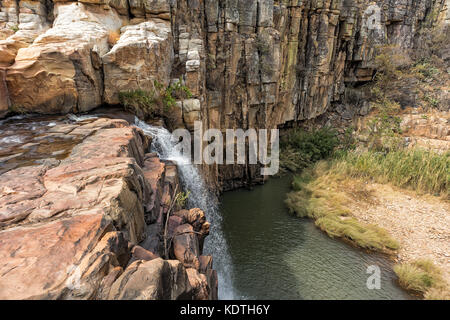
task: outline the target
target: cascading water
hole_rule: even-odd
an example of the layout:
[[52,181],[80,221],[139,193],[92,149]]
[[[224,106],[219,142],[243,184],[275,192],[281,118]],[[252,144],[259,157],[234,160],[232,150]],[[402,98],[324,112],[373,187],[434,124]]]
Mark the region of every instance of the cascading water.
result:
[[197,169],[192,163],[190,159],[182,155],[175,146],[178,141],[174,141],[170,132],[164,128],[152,126],[136,118],[135,125],[143,130],[147,134],[153,137],[152,149],[157,152],[161,159],[173,161],[177,164],[179,171],[181,182],[185,190],[189,190],[190,194],[188,200],[188,204],[191,208],[196,207],[200,208],[205,211],[208,220],[211,224],[211,234],[206,240],[204,249],[205,253],[213,255],[214,260],[214,266],[218,273],[219,283],[219,299],[234,299],[234,290],[232,284],[232,268],[227,244],[223,235],[222,226],[222,218],[218,206],[218,202],[215,196],[207,187]]

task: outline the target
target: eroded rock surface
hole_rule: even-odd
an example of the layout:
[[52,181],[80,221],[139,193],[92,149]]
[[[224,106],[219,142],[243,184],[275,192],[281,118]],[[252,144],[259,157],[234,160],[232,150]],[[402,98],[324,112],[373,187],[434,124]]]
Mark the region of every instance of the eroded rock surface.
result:
[[7,77],[10,98],[13,104],[22,111],[49,113],[87,111],[101,104],[103,93],[103,82],[101,56],[109,51],[108,34],[122,26],[122,21],[115,10],[103,8],[99,6],[89,6],[80,2],[64,3],[55,3],[54,11],[55,19],[53,27],[40,36],[28,47],[19,49],[13,65],[8,68]]
[[104,65],[105,90],[104,102],[111,104],[119,104],[119,92],[136,90],[140,89],[149,91],[153,89],[155,80],[166,86],[169,84],[173,58],[173,42],[171,38],[170,22],[156,19],[138,24],[126,26],[121,29],[121,37],[111,50],[101,58]]
[[[168,209],[179,187],[176,165],[161,162],[155,154],[146,153],[152,140],[139,129],[120,119],[98,118],[76,122],[58,119],[53,121],[49,130],[53,133],[53,139],[58,136],[77,136],[79,140],[71,147],[71,151],[63,158],[42,159],[30,163],[22,162],[19,167],[4,167],[0,179],[0,299],[204,299],[217,298],[217,280],[209,275],[213,274],[212,264],[205,268],[200,263],[201,251],[196,233],[191,235],[196,240],[195,257],[196,264],[187,264],[186,260],[175,254],[164,256],[172,244],[172,238],[181,236],[178,231],[165,238],[165,218],[179,217]],[[209,226],[201,209],[192,209],[186,213],[189,219],[182,220],[187,228],[204,232],[197,236],[206,237]],[[202,281],[199,285],[208,290],[201,293],[193,290],[190,284],[194,276]],[[175,242],[177,250],[192,251],[191,242]],[[192,267],[203,276],[187,274],[186,267]],[[29,122],[30,126],[48,126],[47,122]],[[7,152],[12,156],[21,149],[16,145]],[[27,139],[15,143],[30,144]]]

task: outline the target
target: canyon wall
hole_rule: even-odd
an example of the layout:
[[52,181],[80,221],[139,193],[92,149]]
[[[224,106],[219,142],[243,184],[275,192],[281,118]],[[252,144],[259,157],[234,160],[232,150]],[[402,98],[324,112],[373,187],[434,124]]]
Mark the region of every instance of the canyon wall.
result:
[[[227,0],[140,0],[21,1],[1,0],[0,8],[0,55],[0,117],[8,111],[50,113],[83,112],[104,104],[114,105],[119,103],[118,92],[140,89],[153,90],[154,80],[166,85],[180,77],[193,94],[191,98],[177,103],[178,122],[192,131],[194,121],[201,120],[205,128],[274,128],[287,123],[318,117],[342,99],[347,87],[373,80],[375,70],[374,59],[378,45],[391,44],[407,50],[414,47],[419,38],[421,27],[448,18],[448,1],[444,0],[253,0],[249,1]],[[238,187],[250,181],[259,181],[257,166],[204,167],[210,183],[224,189]]]

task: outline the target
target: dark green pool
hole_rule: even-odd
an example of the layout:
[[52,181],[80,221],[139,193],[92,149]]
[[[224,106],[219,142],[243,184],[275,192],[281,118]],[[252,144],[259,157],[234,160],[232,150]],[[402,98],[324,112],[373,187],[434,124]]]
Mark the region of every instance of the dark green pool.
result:
[[[410,299],[412,298],[395,283],[395,275],[392,270],[391,262],[379,255],[366,253],[338,240],[331,239],[315,227],[311,220],[294,217],[287,212],[283,202],[290,185],[290,177],[273,178],[263,186],[255,187],[253,191],[241,190],[225,193],[221,199],[221,207],[223,218],[223,231],[230,250],[233,273],[232,277],[236,298],[257,299]],[[366,283],[368,278],[367,267],[376,264],[381,270],[381,290],[368,290]]]

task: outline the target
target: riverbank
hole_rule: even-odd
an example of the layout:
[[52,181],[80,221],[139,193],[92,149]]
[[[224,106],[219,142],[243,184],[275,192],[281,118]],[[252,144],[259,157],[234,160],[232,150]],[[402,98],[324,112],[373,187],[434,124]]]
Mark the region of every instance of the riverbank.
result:
[[[295,191],[290,193],[286,201],[289,208],[298,215],[313,218],[316,225],[330,236],[344,239],[359,247],[390,254],[397,263],[410,265],[419,262],[431,266],[435,264],[438,268],[431,267],[433,272],[398,265],[395,269],[399,275],[402,286],[428,298],[449,299],[449,235],[450,225],[447,178],[448,159],[446,155],[439,155],[422,151],[405,151],[398,160],[388,165],[389,154],[382,157],[365,152],[352,151],[338,159],[320,162],[295,179],[293,185]],[[401,160],[409,164],[411,170],[401,170],[396,166],[402,166]],[[418,190],[438,193],[442,193],[440,197],[427,194],[419,194]],[[391,184],[400,184],[403,188],[396,187]],[[382,168],[383,175],[376,168]],[[393,172],[396,176],[391,176],[388,172]],[[404,189],[408,187],[413,190]]]
[[[443,61],[439,46],[433,47],[434,39],[430,44],[431,51],[424,51],[419,55],[408,56],[400,53],[397,48],[388,46],[381,48],[375,60],[378,65],[375,81],[365,86],[349,100],[349,106],[365,106],[360,113],[346,113],[338,108],[322,120],[304,124],[303,128],[313,129],[306,134],[297,129],[287,134],[282,145],[281,166],[294,172],[307,168],[294,180],[293,187],[294,191],[288,195],[286,202],[291,211],[300,216],[313,218],[316,225],[330,236],[343,239],[359,247],[388,254],[399,263],[394,269],[402,286],[428,299],[449,299],[449,229],[450,145],[448,88],[450,81],[447,63]],[[333,134],[324,135],[323,132],[334,132],[340,141],[333,140]]]
[[390,235],[399,242],[400,246],[395,259],[401,264],[410,263],[416,261],[430,260],[438,267],[442,274],[442,278],[447,284],[446,292],[441,292],[440,298],[450,299],[450,292],[448,286],[450,279],[450,203],[438,197],[427,195],[419,195],[414,192],[398,188],[385,184],[367,183],[365,189],[370,196],[370,201],[352,201],[347,204],[354,217],[362,222],[376,225],[388,231]]
[[[236,297],[246,299],[260,299],[353,300],[402,300],[415,298],[398,285],[393,268],[394,263],[384,255],[376,253],[370,253],[329,237],[318,229],[310,219],[300,219],[289,213],[284,203],[284,197],[289,191],[293,176],[286,174],[279,178],[271,178],[263,185],[255,186],[252,190],[240,189],[224,193],[220,198],[223,221],[223,232],[230,251],[233,274],[233,281]],[[381,272],[381,290],[371,290],[366,284],[368,278],[367,267],[377,265]]]

